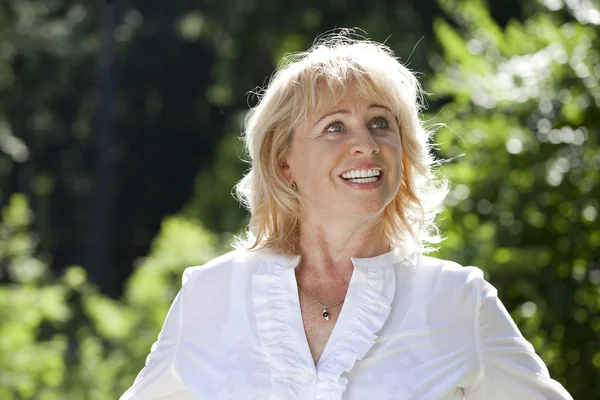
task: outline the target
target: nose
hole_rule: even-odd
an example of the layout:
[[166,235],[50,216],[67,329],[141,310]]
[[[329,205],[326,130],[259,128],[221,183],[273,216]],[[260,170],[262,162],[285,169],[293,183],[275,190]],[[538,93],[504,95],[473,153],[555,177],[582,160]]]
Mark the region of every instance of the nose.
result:
[[371,156],[377,154],[380,150],[380,146],[374,139],[371,133],[368,128],[363,126],[362,128],[354,132],[353,138],[350,147],[350,153],[355,156]]

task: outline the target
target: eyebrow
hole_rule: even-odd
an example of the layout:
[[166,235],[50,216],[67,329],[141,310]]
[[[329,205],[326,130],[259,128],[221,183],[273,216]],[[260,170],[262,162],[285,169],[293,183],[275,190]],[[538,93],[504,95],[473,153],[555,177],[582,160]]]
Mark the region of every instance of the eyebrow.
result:
[[[313,126],[313,127],[320,123],[321,121],[330,116],[337,114],[351,114],[351,111],[347,109],[339,109],[341,110],[336,110],[323,115]],[[381,108],[386,110],[390,112],[391,114],[391,110],[387,107],[382,105],[376,104],[371,104],[367,107],[370,109],[377,108]]]

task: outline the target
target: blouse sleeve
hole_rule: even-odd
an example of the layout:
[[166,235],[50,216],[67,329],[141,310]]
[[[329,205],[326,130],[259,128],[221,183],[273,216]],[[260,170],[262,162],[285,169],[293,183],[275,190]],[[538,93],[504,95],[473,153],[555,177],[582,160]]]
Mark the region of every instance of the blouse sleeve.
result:
[[497,296],[497,290],[490,284],[482,278],[483,287],[476,311],[476,342],[481,368],[479,375],[471,388],[465,390],[465,397],[469,400],[518,400],[522,399],[539,400],[563,400],[572,398],[560,383],[550,378],[547,367],[535,351],[532,345],[523,337],[518,328]]
[[146,360],[145,366],[138,375],[133,384],[122,396],[119,400],[184,400],[193,398],[183,384],[173,362],[176,354],[182,328],[183,298],[185,283],[172,304],[157,340],[151,347],[151,351]]

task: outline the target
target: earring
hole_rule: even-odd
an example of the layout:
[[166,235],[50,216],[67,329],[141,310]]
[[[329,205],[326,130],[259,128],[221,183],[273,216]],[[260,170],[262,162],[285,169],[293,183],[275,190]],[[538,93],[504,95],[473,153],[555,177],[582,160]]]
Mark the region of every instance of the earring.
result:
[[292,190],[297,191],[297,186],[295,182],[292,182],[292,184],[290,186]]

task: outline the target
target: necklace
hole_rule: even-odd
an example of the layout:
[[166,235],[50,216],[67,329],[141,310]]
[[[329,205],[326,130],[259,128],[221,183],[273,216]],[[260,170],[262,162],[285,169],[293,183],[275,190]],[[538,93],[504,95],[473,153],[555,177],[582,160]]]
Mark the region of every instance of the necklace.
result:
[[322,314],[325,320],[329,320],[329,315],[330,315],[327,309],[341,304],[345,302],[343,301],[327,306],[325,305],[320,302],[310,294],[297,282],[297,283],[301,290],[305,293],[314,301],[321,307],[323,308],[323,310]]

